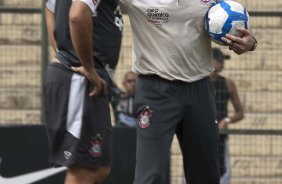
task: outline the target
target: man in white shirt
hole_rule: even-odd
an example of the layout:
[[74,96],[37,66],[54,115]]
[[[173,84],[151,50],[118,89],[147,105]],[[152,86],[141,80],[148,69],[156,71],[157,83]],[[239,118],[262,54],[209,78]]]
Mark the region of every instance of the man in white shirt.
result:
[[[218,127],[216,119],[215,98],[214,89],[208,75],[213,71],[211,42],[205,30],[205,16],[208,10],[217,0],[121,0],[122,8],[129,16],[133,33],[133,69],[138,75],[135,98],[135,111],[138,115],[139,123],[137,130],[137,154],[135,178],[134,184],[163,184],[167,183],[166,179],[167,163],[169,159],[169,152],[173,135],[177,135],[182,152],[186,179],[189,184],[219,184],[218,149]],[[254,49],[257,41],[247,29],[239,29],[244,34],[241,38],[228,35],[223,39],[235,53],[241,54]]]

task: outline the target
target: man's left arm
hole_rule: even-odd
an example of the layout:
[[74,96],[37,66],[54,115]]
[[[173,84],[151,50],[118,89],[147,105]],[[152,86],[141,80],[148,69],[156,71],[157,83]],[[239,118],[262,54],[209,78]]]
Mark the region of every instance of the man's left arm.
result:
[[73,0],[72,6],[71,6],[69,15],[69,19],[70,33],[73,46],[78,56],[80,62],[82,66],[80,67],[72,67],[73,71],[78,72],[86,76],[91,83],[94,87],[94,89],[90,91],[89,95],[94,96],[98,95],[106,89],[106,84],[104,80],[100,78],[94,66],[93,53],[93,29],[92,16],[96,9],[100,1],[101,0]]
[[219,124],[219,128],[227,128],[229,123],[235,123],[243,119],[244,117],[244,110],[238,94],[237,88],[234,82],[230,79],[226,79],[226,84],[228,92],[229,96],[230,94],[230,99],[233,107],[235,111],[233,115],[234,116],[230,116],[223,118]]

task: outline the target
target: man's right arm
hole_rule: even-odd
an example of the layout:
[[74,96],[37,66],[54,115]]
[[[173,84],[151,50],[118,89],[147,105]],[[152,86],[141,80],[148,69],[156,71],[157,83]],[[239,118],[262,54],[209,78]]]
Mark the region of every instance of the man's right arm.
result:
[[72,43],[77,54],[82,67],[73,68],[74,71],[79,72],[86,76],[95,88],[95,89],[88,94],[91,96],[97,95],[105,89],[105,83],[99,76],[96,71],[94,66],[93,55],[93,29],[92,16],[96,9],[98,5],[99,1],[87,0],[73,0],[69,15],[69,20],[70,32]]
[[72,4],[69,15],[69,22],[71,39],[75,50],[78,55],[80,61],[82,65],[87,70],[94,68],[93,53],[93,30],[92,15],[93,13],[88,5],[82,1],[78,0],[74,0]]

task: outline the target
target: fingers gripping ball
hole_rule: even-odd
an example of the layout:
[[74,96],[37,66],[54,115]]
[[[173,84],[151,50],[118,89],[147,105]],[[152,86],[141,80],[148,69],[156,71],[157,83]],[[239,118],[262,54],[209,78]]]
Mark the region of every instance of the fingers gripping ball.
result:
[[223,37],[227,34],[229,34],[240,37],[241,33],[237,31],[237,28],[243,28],[248,29],[249,27],[249,15],[246,9],[240,4],[236,2],[232,1],[222,1],[212,6],[209,10],[206,16],[206,30],[211,39],[216,43],[221,45],[225,45],[225,43],[220,39]]

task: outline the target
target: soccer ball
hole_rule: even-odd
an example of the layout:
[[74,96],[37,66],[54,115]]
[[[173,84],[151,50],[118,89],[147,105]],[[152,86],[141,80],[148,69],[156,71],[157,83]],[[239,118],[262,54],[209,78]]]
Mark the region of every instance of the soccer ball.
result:
[[237,30],[238,27],[248,29],[249,27],[249,15],[245,8],[240,4],[236,2],[232,1],[222,1],[218,3],[217,3],[210,8],[206,16],[206,30],[211,39],[216,43],[222,45],[227,45],[220,39],[223,37],[228,33],[232,35],[240,37],[241,36],[243,36]]

